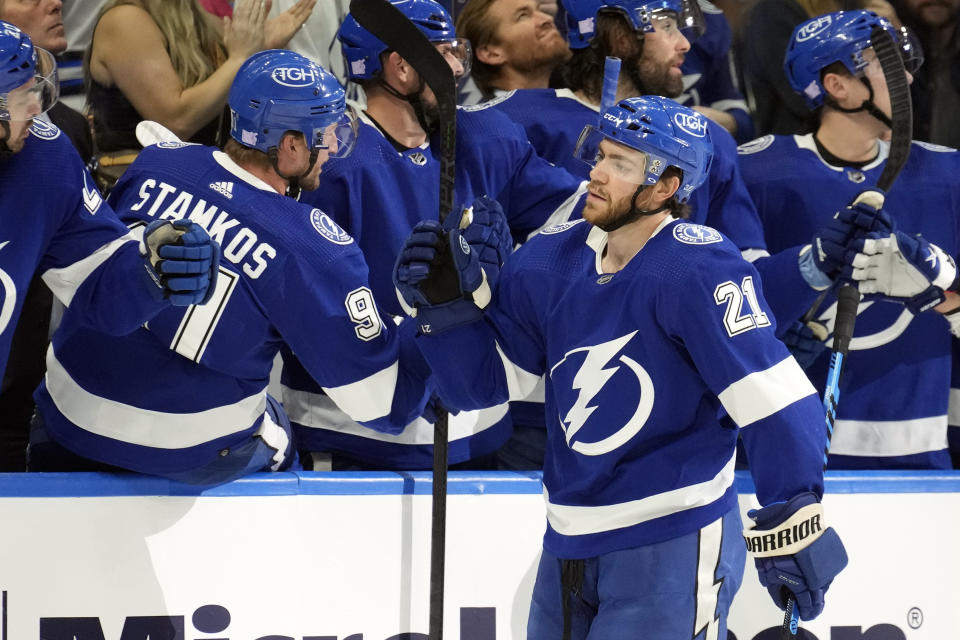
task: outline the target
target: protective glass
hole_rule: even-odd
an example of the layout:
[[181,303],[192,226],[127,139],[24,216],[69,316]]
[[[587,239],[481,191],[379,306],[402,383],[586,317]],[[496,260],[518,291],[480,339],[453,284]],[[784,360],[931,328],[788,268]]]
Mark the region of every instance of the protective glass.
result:
[[633,184],[640,185],[646,182],[647,153],[630,148],[611,139],[594,126],[588,125],[581,134],[574,151],[574,157],[599,171],[607,175]]
[[464,78],[469,75],[472,59],[472,48],[469,40],[462,38],[457,38],[453,40],[435,43],[435,47],[444,57],[451,66],[457,80]]
[[56,63],[52,54],[43,49],[35,48],[36,56],[36,75],[21,86],[6,93],[0,94],[0,120],[17,122],[28,121],[46,112],[57,102],[59,95],[59,84]]
[[338,120],[329,124],[322,128],[314,128],[315,148],[328,151],[330,158],[342,158],[348,156],[353,150],[357,137],[358,123],[355,111],[348,106]]

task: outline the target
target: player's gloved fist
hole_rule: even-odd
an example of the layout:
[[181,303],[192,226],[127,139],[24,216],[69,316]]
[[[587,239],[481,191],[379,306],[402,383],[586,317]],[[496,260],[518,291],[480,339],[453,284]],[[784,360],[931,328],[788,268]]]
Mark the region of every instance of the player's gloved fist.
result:
[[[482,310],[489,302],[491,297],[490,288],[477,254],[464,237],[457,224],[459,220],[457,216],[449,216],[448,221],[453,218],[452,224],[444,225],[432,220],[422,221],[415,226],[399,254],[394,271],[394,283],[401,303],[407,313],[417,321],[421,333],[437,333],[475,320],[482,315]],[[444,226],[454,226],[450,230]]]
[[785,610],[787,591],[793,594],[801,620],[812,620],[823,611],[825,594],[833,579],[847,565],[847,556],[842,542],[833,528],[825,527],[822,506],[814,493],[808,492],[796,496],[787,501],[748,512],[748,516],[755,521],[755,526],[744,531],[747,549],[754,557],[761,584],[766,587],[777,606]]
[[499,202],[484,195],[477,199],[470,208],[466,209],[460,223],[462,234],[472,249],[476,251],[481,267],[486,275],[491,288],[495,285],[502,265],[513,248],[513,239],[503,210]]
[[921,236],[910,236],[901,232],[886,234],[870,234],[859,241],[861,254],[855,261],[852,276],[862,294],[878,294],[881,298],[905,303],[915,314],[937,305],[945,299],[945,291],[950,290],[956,291],[960,285],[957,266],[954,260],[937,246],[928,242]]
[[849,205],[836,213],[829,223],[815,233],[811,241],[812,249],[811,254],[817,269],[831,280],[849,280],[852,264],[858,252],[856,241],[871,232],[889,232],[893,225],[892,221],[882,209],[884,194],[878,190],[869,190],[862,193]]
[[140,248],[144,261],[145,272],[151,285],[151,290],[157,299],[166,299],[178,307],[206,303],[214,291],[219,271],[220,247],[202,227],[188,220],[155,220],[145,228]]
[[804,323],[800,321],[794,321],[781,339],[802,368],[809,368],[827,348],[825,341],[828,336],[826,329],[822,324],[815,322]]

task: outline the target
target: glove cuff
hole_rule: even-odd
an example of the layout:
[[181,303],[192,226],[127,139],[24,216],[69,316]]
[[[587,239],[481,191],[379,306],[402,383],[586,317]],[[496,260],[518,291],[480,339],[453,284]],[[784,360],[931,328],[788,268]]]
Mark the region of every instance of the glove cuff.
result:
[[832,280],[818,268],[810,245],[806,245],[801,250],[798,257],[798,265],[801,275],[811,288],[817,291],[821,291],[825,290],[831,286]]
[[792,555],[807,547],[819,538],[826,528],[824,520],[822,503],[816,502],[800,508],[785,521],[770,529],[758,530],[755,526],[743,531],[748,552],[755,558]]

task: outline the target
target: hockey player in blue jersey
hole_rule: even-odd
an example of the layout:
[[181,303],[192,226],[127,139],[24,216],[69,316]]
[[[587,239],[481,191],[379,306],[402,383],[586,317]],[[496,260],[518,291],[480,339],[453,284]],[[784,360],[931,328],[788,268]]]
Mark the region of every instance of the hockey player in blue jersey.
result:
[[733,37],[732,30],[722,10],[707,0],[697,0],[704,17],[705,29],[703,35],[693,41],[681,67],[683,74],[683,92],[676,98],[681,104],[685,104],[706,115],[729,131],[738,143],[752,140],[754,128],[751,115],[743,94],[737,85],[731,49]]
[[4,217],[0,229],[0,375],[4,369],[27,287],[36,271],[67,309],[66,313],[71,322],[114,334],[126,334],[173,304],[187,305],[205,298],[212,278],[211,259],[216,249],[205,232],[194,224],[165,222],[151,228],[143,243],[133,236],[102,200],[74,147],[57,127],[36,119],[56,102],[59,89],[53,55],[33,45],[29,37],[13,25],[0,21],[0,216]]
[[397,330],[383,321],[371,294],[365,262],[356,242],[325,213],[283,195],[289,188],[316,189],[321,167],[330,155],[348,155],[355,138],[355,121],[345,104],[343,89],[332,75],[304,57],[288,51],[269,50],[250,57],[239,70],[230,92],[231,138],[223,150],[175,142],[146,147],[111,192],[111,200],[126,222],[135,225],[184,216],[205,227],[223,248],[217,287],[207,305],[163,312],[130,336],[117,338],[65,322],[49,353],[47,378],[36,395],[44,430],[31,444],[31,466],[36,469],[84,468],[83,459],[99,463],[201,485],[221,483],[254,471],[286,469],[294,460],[288,423],[280,407],[267,393],[270,370],[281,345],[288,345],[341,410],[374,430],[396,431],[423,411],[427,370],[411,345],[403,358]]
[[[421,222],[405,245],[396,267],[396,286],[422,325],[418,345],[434,369],[444,394],[467,407],[522,396],[543,375],[546,379],[547,448],[543,479],[548,523],[526,631],[529,639],[650,637],[659,640],[726,637],[726,614],[742,579],[745,551],[732,473],[738,433],[755,463],[751,469],[761,507],[750,513],[756,524],[744,533],[764,585],[782,608],[784,587],[795,595],[802,620],[816,617],[823,608],[825,591],[847,560],[838,535],[821,520],[823,412],[815,390],[779,339],[756,272],[732,243],[714,229],[683,220],[689,195],[706,178],[712,157],[705,117],[662,97],[640,97],[614,104],[581,140],[577,155],[593,164],[583,220],[545,230],[507,259],[483,318],[472,322],[479,304],[462,295],[479,281],[477,260],[434,222]],[[437,287],[442,274],[453,287]]]
[[[948,322],[921,302],[899,303],[927,288],[894,291],[888,286],[909,264],[923,265],[930,252],[928,240],[953,257],[960,249],[960,155],[956,151],[915,141],[904,169],[886,197],[883,214],[871,222],[886,239],[886,282],[861,283],[861,291],[870,295],[862,302],[845,370],[830,456],[831,468],[951,468],[947,447],[947,420],[951,365],[951,338]],[[882,139],[890,131],[890,101],[884,77],[870,42],[871,30],[880,26],[897,35],[889,22],[868,11],[830,13],[798,25],[788,49],[784,68],[792,86],[820,116],[816,132],[801,136],[766,136],[739,148],[743,175],[763,221],[767,245],[772,253],[810,243],[818,227],[830,223],[834,210],[876,182],[885,165],[889,146]],[[808,373],[817,387],[822,389],[828,367],[827,353],[813,353]],[[832,332],[836,302],[831,294],[817,309],[814,318]],[[916,58],[908,40],[900,40],[909,69]],[[808,297],[809,288],[783,289],[785,294]],[[790,325],[801,316],[777,317],[780,324]],[[833,266],[820,264],[823,272],[837,271]],[[926,270],[926,285],[937,277]],[[941,260],[935,267],[948,267],[948,260]],[[894,257],[891,233],[898,248]],[[939,294],[950,285],[940,282]],[[789,173],[771,167],[790,167]],[[819,261],[819,251],[809,253]],[[831,283],[824,277],[823,289]]]
[[[304,196],[304,200],[330,213],[338,224],[355,238],[370,266],[371,289],[378,305],[386,314],[404,316],[392,286],[392,265],[415,222],[435,215],[440,173],[435,134],[436,99],[414,69],[348,14],[338,33],[351,81],[361,84],[367,97],[366,111],[362,113],[356,149],[349,158],[333,160],[323,171],[320,188]],[[481,195],[498,200],[506,214],[517,242],[543,227],[568,218],[582,194],[581,181],[538,157],[519,127],[499,112],[459,110],[457,117],[455,208],[471,205]],[[292,358],[284,357],[284,400],[303,450],[334,453],[334,467],[426,469],[432,465],[433,426],[429,416],[417,419],[396,436],[377,435],[359,427],[337,410]],[[449,460],[453,465],[491,453],[508,437],[511,428],[506,406],[494,406],[479,412],[463,412],[451,416]],[[445,56],[458,77],[468,71],[470,50],[466,42],[456,37],[450,15],[434,0],[405,0],[394,3]],[[476,213],[488,210],[483,203]]]

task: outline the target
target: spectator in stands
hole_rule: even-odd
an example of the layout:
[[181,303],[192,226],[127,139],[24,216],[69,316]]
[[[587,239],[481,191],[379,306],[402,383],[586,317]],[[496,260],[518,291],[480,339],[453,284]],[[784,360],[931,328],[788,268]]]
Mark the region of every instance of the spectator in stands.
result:
[[[32,393],[41,380],[45,371],[44,356],[48,342],[53,301],[53,295],[37,275],[27,291],[18,325],[12,341],[9,362],[0,387],[0,471],[23,471],[25,467],[25,452],[29,430],[29,421],[34,407]],[[62,16],[62,0],[0,0],[0,19],[18,27],[29,36],[35,45],[56,55],[61,53],[68,47]],[[44,116],[57,126],[68,136],[84,162],[89,162],[92,154],[92,141],[85,117],[58,100]]]
[[887,0],[760,0],[749,15],[741,35],[740,56],[745,86],[753,110],[756,135],[810,133],[814,125],[810,111],[803,98],[791,89],[783,70],[783,62],[794,27],[810,18],[843,9],[861,8],[872,11],[892,22],[897,27],[901,26],[895,11]]
[[[139,146],[135,137],[135,126],[141,120],[154,120],[164,125],[182,139],[207,144],[217,144],[221,129],[230,125],[225,113],[226,98],[232,81],[241,64],[252,54],[264,48],[264,27],[267,9],[263,0],[237,0],[233,17],[224,21],[223,38],[219,37],[194,0],[112,0],[103,7],[93,35],[86,63],[88,102],[93,114],[94,140],[99,153],[115,152],[112,159],[121,167],[129,163]],[[105,171],[98,177],[103,185]]]
[[914,112],[914,136],[919,139],[960,149],[960,125],[957,121],[957,114],[960,110],[960,43],[957,26],[960,15],[960,0],[902,0],[898,7],[905,24],[913,29],[919,37],[925,56],[925,64],[914,78],[912,89]]
[[535,0],[469,0],[457,18],[456,29],[458,35],[469,40],[473,48],[472,78],[486,100],[500,93],[516,89],[548,88],[551,74],[556,67],[570,58],[572,54],[565,40],[558,30],[551,15],[543,10]]
[[704,34],[691,42],[682,67],[684,92],[676,100],[703,114],[726,129],[740,144],[753,138],[753,121],[743,94],[737,84],[737,75],[732,61],[731,48],[733,37],[731,27],[722,11],[707,0],[698,0],[704,16],[706,27]]

